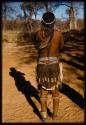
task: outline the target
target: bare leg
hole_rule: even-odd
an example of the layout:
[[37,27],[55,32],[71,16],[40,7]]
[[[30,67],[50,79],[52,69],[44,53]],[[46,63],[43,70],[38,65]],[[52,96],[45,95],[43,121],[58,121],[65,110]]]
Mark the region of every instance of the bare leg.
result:
[[43,89],[42,87],[41,89],[40,93],[41,91],[40,95],[41,107],[41,111],[43,119],[46,119],[47,117],[47,99],[48,91]]
[[56,119],[57,117],[59,104],[59,92],[58,88],[55,88],[55,90],[52,90],[53,102],[53,119]]

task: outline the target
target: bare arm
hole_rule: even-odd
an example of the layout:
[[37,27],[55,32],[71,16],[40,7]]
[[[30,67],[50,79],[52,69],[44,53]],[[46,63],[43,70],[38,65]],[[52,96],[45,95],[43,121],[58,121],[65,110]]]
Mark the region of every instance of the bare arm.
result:
[[64,51],[63,50],[64,44],[64,39],[61,33],[60,42],[60,52]]
[[60,38],[59,45],[59,60],[61,63],[62,59],[61,61],[62,57],[62,54],[64,50],[64,39],[62,34],[60,34]]

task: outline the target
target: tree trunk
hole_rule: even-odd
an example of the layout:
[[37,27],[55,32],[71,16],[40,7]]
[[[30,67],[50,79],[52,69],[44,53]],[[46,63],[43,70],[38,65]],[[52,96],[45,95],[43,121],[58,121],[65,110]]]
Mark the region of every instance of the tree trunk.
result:
[[26,12],[25,3],[23,3],[22,8],[24,16],[24,19],[26,19]]
[[26,12],[27,11],[23,10],[24,15],[24,19],[26,19]]
[[48,10],[52,12],[52,2],[50,0],[50,8],[49,9],[51,10]]
[[48,10],[48,2],[44,2],[45,8],[47,12]]
[[35,21],[37,16],[37,15],[36,11],[34,14],[35,16]]
[[33,13],[34,12],[30,11],[29,22],[29,26],[30,30],[29,28],[30,32],[32,32],[32,17]]
[[76,15],[76,11],[74,7],[71,7],[70,9],[69,16],[70,26],[70,30],[78,29],[77,28]]
[[3,3],[4,9],[3,14],[4,12],[4,19],[7,20],[7,8],[6,3]]

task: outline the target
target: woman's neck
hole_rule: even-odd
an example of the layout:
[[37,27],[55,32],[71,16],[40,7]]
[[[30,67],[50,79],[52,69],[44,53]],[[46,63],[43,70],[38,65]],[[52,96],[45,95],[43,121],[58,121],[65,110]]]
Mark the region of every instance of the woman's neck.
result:
[[51,34],[53,30],[54,29],[50,30],[52,29],[49,30],[45,30],[47,31],[43,30],[44,37],[49,37]]

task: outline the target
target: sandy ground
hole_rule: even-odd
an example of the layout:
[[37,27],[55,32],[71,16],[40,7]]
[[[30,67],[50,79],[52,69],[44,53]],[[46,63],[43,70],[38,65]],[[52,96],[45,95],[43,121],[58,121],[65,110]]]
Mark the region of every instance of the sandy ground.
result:
[[[32,46],[22,46],[17,45],[15,41],[14,41],[16,37],[17,32],[8,31],[10,32],[4,32],[3,34],[2,53],[2,122],[7,123],[17,123],[15,122],[23,123],[27,123],[25,122],[32,123],[36,123],[34,122],[42,123],[42,121],[40,117],[40,107],[39,96],[37,92],[37,84],[35,78],[36,57],[35,59],[36,55],[35,51],[30,49]],[[80,63],[80,62],[73,58],[73,56],[82,55],[83,55],[83,48],[82,50],[78,50],[77,46],[77,51],[71,51],[71,56],[66,53],[62,54],[63,59],[63,68],[64,66],[63,73],[64,77],[63,82],[63,88],[60,92],[60,100],[58,112],[58,118],[57,123],[68,123],[72,122],[79,123],[83,123],[84,121],[84,110],[83,106],[84,90],[84,82],[83,77],[84,79],[84,74],[83,70],[67,63],[68,60],[74,61],[81,64],[81,66],[83,66],[83,62]],[[22,83],[20,81],[22,81],[21,76],[19,81],[21,83],[17,83],[15,75],[13,78],[10,74],[10,68],[13,67],[18,71],[16,75],[18,76],[20,71],[20,77],[23,72],[24,74],[24,83],[22,84],[26,84],[28,85],[24,85],[28,88],[23,90],[21,84],[20,86],[20,91],[17,85]],[[50,93],[48,96],[48,108],[51,113],[53,111],[52,106],[53,108],[52,97]],[[50,116],[49,117],[47,121],[48,122],[54,122]],[[29,90],[30,90],[31,88],[32,94],[31,94]],[[67,46],[71,46],[69,43]],[[25,47],[27,48],[29,49],[25,49]],[[27,51],[29,52],[27,55]]]

